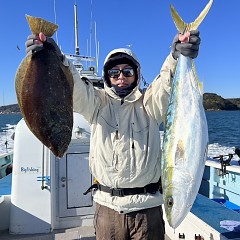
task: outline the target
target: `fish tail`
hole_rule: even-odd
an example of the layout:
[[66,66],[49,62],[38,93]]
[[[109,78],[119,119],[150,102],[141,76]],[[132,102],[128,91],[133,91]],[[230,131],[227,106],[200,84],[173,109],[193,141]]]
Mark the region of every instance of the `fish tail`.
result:
[[171,3],[170,7],[171,9],[171,14],[174,22],[178,31],[182,33],[183,33],[186,31],[196,30],[199,26],[209,11],[213,2],[213,0],[210,0],[198,17],[196,18],[194,22],[190,23],[189,24],[184,22],[175,9]]
[[46,20],[41,18],[35,17],[28,15],[26,15],[27,20],[32,33],[35,34],[39,34],[40,32],[44,33],[47,37],[52,37],[55,32],[57,31],[58,27],[59,26]]

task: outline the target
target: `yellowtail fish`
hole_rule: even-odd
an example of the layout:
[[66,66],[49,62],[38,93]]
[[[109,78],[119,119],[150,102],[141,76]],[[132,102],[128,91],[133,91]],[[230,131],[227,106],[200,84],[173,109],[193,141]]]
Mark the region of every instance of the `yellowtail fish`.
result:
[[[73,109],[72,105],[73,83],[73,77],[68,67],[64,66],[54,50],[50,47],[45,47],[44,49],[31,55],[25,57],[18,68],[15,79],[15,85],[16,93],[20,109],[27,125],[34,135],[59,158],[61,158],[67,150],[71,140],[73,123]],[[46,36],[50,37],[54,34],[58,27],[58,26],[41,18],[33,17],[26,15],[31,30],[33,34],[38,34],[42,31]]]
[[[202,86],[198,79],[194,65],[193,60],[180,54],[178,61],[174,77],[170,101],[166,117],[165,130],[163,143],[162,164],[162,183],[165,213],[169,224],[174,229],[178,227],[184,219],[191,208],[196,198],[202,179],[207,154],[208,140],[208,128],[203,104],[202,93]],[[207,14],[214,0],[210,0],[199,16],[193,23],[185,24],[171,4],[171,13],[178,31],[183,32],[194,30],[195,31]]]

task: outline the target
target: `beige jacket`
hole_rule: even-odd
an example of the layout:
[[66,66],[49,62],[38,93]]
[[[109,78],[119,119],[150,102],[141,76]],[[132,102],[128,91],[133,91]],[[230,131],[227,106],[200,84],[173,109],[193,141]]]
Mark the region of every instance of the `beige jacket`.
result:
[[[161,171],[161,146],[159,128],[164,119],[168,104],[173,75],[176,66],[176,62],[170,54],[166,59],[159,74],[148,88],[144,94],[141,93],[138,86],[125,98],[122,104],[121,99],[109,88],[105,85],[105,89],[100,89],[94,88],[91,82],[81,80],[79,74],[71,63],[64,62],[69,65],[74,78],[74,92],[73,96],[74,106],[74,111],[78,112],[84,116],[91,126],[90,153],[90,171],[100,184],[114,188],[127,188],[142,187],[150,183],[154,183],[159,180]],[[121,213],[125,213],[161,205],[163,201],[162,195],[159,192],[155,194],[144,194],[119,197],[111,197],[110,194],[97,190],[94,194],[94,201],[117,211]]]

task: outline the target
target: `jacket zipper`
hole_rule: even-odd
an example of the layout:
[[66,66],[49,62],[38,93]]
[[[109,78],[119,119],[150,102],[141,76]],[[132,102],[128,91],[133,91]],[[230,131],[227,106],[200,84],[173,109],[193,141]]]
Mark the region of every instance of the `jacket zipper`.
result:
[[131,128],[132,132],[131,130],[132,134],[132,137],[131,135],[132,141],[132,149],[136,148],[135,147],[134,145],[133,132],[133,127],[134,123],[132,123],[132,130]]

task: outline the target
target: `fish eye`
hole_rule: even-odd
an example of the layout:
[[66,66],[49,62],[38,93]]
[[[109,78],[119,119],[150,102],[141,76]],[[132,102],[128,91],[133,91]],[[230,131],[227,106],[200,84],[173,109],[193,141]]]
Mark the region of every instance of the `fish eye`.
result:
[[168,207],[172,207],[174,202],[172,197],[169,197],[167,201],[167,203]]

